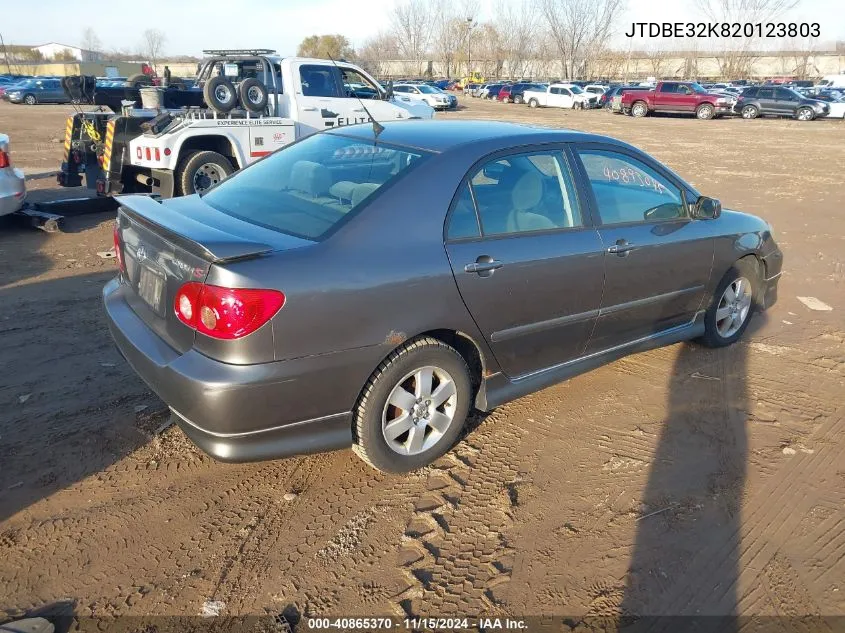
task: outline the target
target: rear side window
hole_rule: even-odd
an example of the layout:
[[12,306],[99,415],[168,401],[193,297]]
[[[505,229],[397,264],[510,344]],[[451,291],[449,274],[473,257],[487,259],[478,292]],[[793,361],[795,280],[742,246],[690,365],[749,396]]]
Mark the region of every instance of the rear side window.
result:
[[602,224],[607,225],[677,219],[686,216],[683,198],[680,189],[670,181],[642,162],[625,154],[602,150],[579,150],[578,153],[587,173],[597,203]]
[[365,203],[383,187],[408,173],[427,157],[425,153],[333,134],[316,134],[281,150],[228,178],[203,196],[204,201],[219,211],[248,222],[302,238],[319,240],[337,224]]

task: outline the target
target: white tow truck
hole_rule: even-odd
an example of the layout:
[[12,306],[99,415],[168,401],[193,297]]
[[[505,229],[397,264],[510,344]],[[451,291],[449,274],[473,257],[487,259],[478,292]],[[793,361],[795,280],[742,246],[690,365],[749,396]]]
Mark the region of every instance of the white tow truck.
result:
[[119,112],[79,112],[68,119],[65,142],[65,159],[58,177],[60,186],[81,186],[83,174],[88,187],[101,194],[146,193],[169,197],[204,191],[237,170],[302,137],[334,127],[370,121],[370,116],[378,122],[434,117],[432,107],[386,89],[360,67],[344,61],[276,56],[272,50],[205,50],[208,56],[201,64],[194,88],[170,88],[159,93],[161,107],[145,108],[124,102]]

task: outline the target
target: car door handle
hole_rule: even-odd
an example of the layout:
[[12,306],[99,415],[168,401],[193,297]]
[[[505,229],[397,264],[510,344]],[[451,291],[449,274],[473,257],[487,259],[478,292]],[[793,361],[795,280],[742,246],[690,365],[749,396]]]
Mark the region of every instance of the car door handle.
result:
[[317,108],[313,106],[309,106],[305,107],[302,107],[303,111],[317,111]]
[[614,244],[607,248],[608,253],[616,254],[620,256],[623,256],[636,247],[633,243],[628,242],[625,240],[619,240]]
[[362,112],[366,111],[362,108],[356,108],[351,111],[355,112]]
[[464,270],[468,273],[480,273],[491,272],[504,266],[503,262],[496,260],[491,260],[489,261],[478,261],[471,263],[465,265]]

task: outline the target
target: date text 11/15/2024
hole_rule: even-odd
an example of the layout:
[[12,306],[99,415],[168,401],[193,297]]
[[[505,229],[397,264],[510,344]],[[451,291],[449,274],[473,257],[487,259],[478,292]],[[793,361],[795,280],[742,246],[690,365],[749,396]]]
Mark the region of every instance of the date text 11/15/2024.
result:
[[350,617],[346,618],[307,618],[307,624],[308,630],[318,631],[323,630],[388,630],[398,628],[411,631],[427,630],[438,631],[502,630],[527,630],[528,626],[524,620],[516,618],[447,618],[421,617],[398,619],[386,617]]

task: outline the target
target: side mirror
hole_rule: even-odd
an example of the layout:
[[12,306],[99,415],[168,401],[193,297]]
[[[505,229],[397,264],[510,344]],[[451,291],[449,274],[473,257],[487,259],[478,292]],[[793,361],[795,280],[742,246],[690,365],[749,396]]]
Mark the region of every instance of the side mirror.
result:
[[705,220],[718,218],[721,214],[722,209],[721,204],[718,200],[704,196],[698,198],[692,210],[692,215],[693,219],[700,219]]

